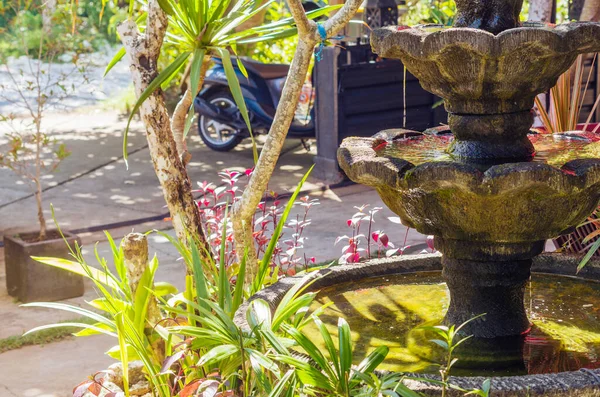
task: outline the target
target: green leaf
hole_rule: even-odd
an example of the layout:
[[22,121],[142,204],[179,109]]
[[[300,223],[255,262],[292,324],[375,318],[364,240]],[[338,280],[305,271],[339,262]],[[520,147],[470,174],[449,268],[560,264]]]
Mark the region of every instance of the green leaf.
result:
[[66,311],[90,318],[96,321],[111,327],[114,327],[114,325],[110,320],[103,316],[95,312],[72,305],[62,303],[58,302],[34,302],[20,305],[23,307],[37,307],[54,309]]
[[600,247],[600,239],[599,239],[594,242],[594,243],[590,248],[583,259],[582,259],[577,268],[576,274],[580,272],[587,264],[594,254]]
[[167,15],[172,16],[176,13],[175,12],[169,0],[158,0],[158,2],[161,8]]
[[139,109],[145,100],[168,79],[173,77],[173,71],[178,69],[190,56],[190,52],[183,52],[152,81],[142,93],[134,106],[128,119],[127,125],[124,133],[123,144],[123,155],[125,163],[127,164],[127,157],[128,133],[130,125],[134,115]]
[[202,64],[203,64],[206,51],[204,48],[199,48],[194,51],[191,65],[190,74],[190,90],[192,94],[192,98],[195,98],[200,88],[199,85],[201,74]]
[[294,377],[295,373],[293,370],[288,370],[284,376],[280,379],[272,390],[268,397],[278,397],[282,395],[286,390],[290,389],[296,389],[296,382]]
[[107,329],[106,329],[104,325],[100,326],[98,324],[92,325],[84,323],[70,322],[66,322],[62,323],[58,323],[45,325],[34,328],[24,333],[23,336],[47,329],[69,327],[78,327],[87,330],[92,330],[98,334],[103,334],[114,337],[117,337],[117,334]]
[[258,152],[255,140],[253,135],[248,112],[244,99],[240,84],[232,64],[230,54],[228,50],[224,48],[216,48],[221,57],[224,69],[231,93],[238,108],[245,122],[252,139],[253,147],[253,155],[255,165],[258,161]]
[[338,330],[340,365],[340,376],[344,373],[349,373],[352,365],[352,342],[351,337],[350,328],[348,324],[345,319],[339,317],[338,322]]
[[198,363],[198,366],[202,366],[206,365],[210,366],[226,359],[237,353],[239,350],[237,346],[231,345],[220,345],[213,348],[204,355],[203,355]]
[[317,347],[306,335],[294,328],[283,323],[282,327],[286,333],[288,333],[308,355],[320,368],[322,370],[328,372],[331,376],[335,377],[335,374],[331,370],[331,368],[328,362],[322,353]]
[[195,287],[196,291],[196,295],[198,299],[199,304],[207,310],[209,310],[209,306],[204,302],[210,299],[210,295],[208,291],[208,288],[201,259],[199,253],[198,247],[195,241],[190,237],[190,241],[192,262],[193,274]]
[[173,285],[169,283],[165,282],[155,282],[154,287],[154,292],[157,297],[159,297],[171,294],[172,295],[177,294],[178,292],[177,288]]
[[245,282],[246,265],[247,261],[248,249],[246,246],[244,255],[241,260],[241,262],[237,273],[236,282],[233,295],[232,307],[231,309],[232,313],[235,313],[241,305],[243,297]]
[[317,326],[320,332],[326,347],[329,353],[330,359],[333,363],[335,370],[340,374],[340,365],[338,352],[336,348],[330,333],[327,329],[323,322],[316,316],[312,316],[314,322]]
[[117,247],[112,237],[108,231],[104,232],[111,249],[115,268],[120,279],[123,283],[122,285],[127,287],[129,290],[129,286],[127,282],[127,273],[126,268],[124,262],[124,257],[123,252],[120,247]]
[[124,47],[121,47],[115,55],[108,64],[104,72],[103,77],[107,77],[106,76],[113,67],[126,55],[126,51]]
[[356,371],[367,375],[373,372],[385,359],[389,352],[389,348],[386,346],[379,346],[364,359],[361,362],[357,367]]
[[270,307],[268,303],[262,299],[255,299],[250,302],[248,309],[247,316],[251,327],[260,327],[271,328],[271,311]]
[[84,265],[80,263],[60,258],[40,257],[32,256],[33,259],[41,263],[62,269],[97,281],[117,290],[120,290],[119,285],[107,274],[95,268],[87,266],[87,269],[84,269]]
[[225,211],[223,219],[223,228],[221,238],[221,243],[219,257],[219,277],[218,300],[220,308],[225,311],[230,311],[232,298],[229,280],[227,276],[227,268],[225,260],[226,258],[227,233],[228,213],[229,207],[228,202],[225,207]]
[[125,338],[125,332],[124,317],[123,313],[118,313],[115,318],[115,322],[117,327],[117,334],[118,338],[120,355],[120,359],[122,364],[122,368],[124,389],[126,397],[129,397],[129,375],[128,366],[129,362],[128,357],[127,344]]
[[448,343],[442,340],[437,339],[433,339],[429,341],[438,345],[444,349],[444,350],[448,350],[449,348]]
[[302,383],[328,391],[333,391],[333,389],[329,379],[319,370],[307,363],[295,357],[278,355],[275,358],[279,361],[296,368],[296,375]]

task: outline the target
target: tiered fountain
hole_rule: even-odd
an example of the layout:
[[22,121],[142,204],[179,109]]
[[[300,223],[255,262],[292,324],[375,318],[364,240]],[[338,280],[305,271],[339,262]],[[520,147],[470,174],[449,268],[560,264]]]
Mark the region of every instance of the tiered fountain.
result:
[[[465,374],[526,374],[492,380],[497,396],[531,395],[584,396],[600,395],[600,373],[588,369],[572,372],[561,371],[600,366],[600,359],[576,360],[578,364],[541,370],[556,374],[530,376],[532,354],[523,359],[524,347],[533,340],[558,342],[569,357],[557,330],[550,338],[528,319],[528,309],[534,323],[548,314],[537,306],[565,311],[557,324],[573,324],[579,308],[600,306],[600,299],[592,303],[567,295],[573,291],[599,291],[594,283],[563,287],[571,281],[563,277],[539,282],[544,291],[527,293],[528,301],[535,303],[525,308],[524,298],[532,269],[550,273],[575,274],[576,261],[540,255],[546,240],[570,231],[589,216],[600,201],[600,153],[588,137],[553,137],[531,137],[530,132],[534,117],[532,110],[535,96],[550,89],[580,54],[600,51],[600,24],[582,22],[555,26],[519,22],[522,0],[458,0],[455,27],[423,26],[413,28],[392,26],[375,30],[370,38],[374,52],[385,58],[400,58],[408,70],[419,79],[425,89],[443,98],[448,115],[449,132],[441,129],[424,133],[404,130],[385,130],[371,138],[346,138],[338,151],[339,163],[351,180],[374,187],[388,207],[408,226],[435,237],[435,246],[442,254],[443,279],[449,291],[449,302],[434,275],[403,282],[391,274],[439,269],[440,259],[435,256],[376,262],[335,268],[315,284],[322,289],[322,300],[336,303],[330,317],[359,315],[376,326],[356,329],[357,346],[366,350],[376,344],[390,342],[401,350],[390,369],[406,371],[407,356],[434,359],[435,354],[419,352],[420,341],[413,331],[403,333],[399,322],[432,320],[423,306],[440,309],[438,320],[448,324],[460,324],[483,313],[462,330],[474,338],[463,362],[479,368]],[[600,343],[595,309],[572,329],[596,335],[583,340],[584,349]],[[297,280],[286,279],[260,295],[274,302]],[[567,288],[556,305],[573,305],[573,311],[552,306],[553,286]],[[466,377],[454,380],[464,386],[477,384],[480,380]],[[557,160],[556,149],[565,150],[570,162]],[[600,273],[593,265],[585,271],[591,279]],[[415,294],[400,299],[404,287]],[[376,294],[372,307],[361,306]],[[513,369],[502,373],[503,365]],[[445,318],[440,310],[447,307]]]

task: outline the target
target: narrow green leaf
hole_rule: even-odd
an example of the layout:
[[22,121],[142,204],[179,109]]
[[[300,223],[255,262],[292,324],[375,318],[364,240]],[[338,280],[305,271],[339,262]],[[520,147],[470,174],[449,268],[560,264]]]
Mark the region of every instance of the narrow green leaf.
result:
[[389,348],[386,346],[379,346],[364,359],[357,367],[356,371],[360,372],[367,375],[373,372],[385,359],[389,352]]
[[224,360],[230,357],[235,354],[239,351],[238,347],[233,345],[221,345],[213,348],[208,352],[204,355],[203,355],[198,363],[198,366],[211,365]]
[[340,378],[345,373],[349,373],[352,365],[352,342],[351,337],[350,328],[347,322],[342,318],[338,318],[338,336],[340,363]]
[[175,12],[169,0],[158,0],[158,2],[161,8],[167,15],[172,16],[176,13]]
[[326,347],[329,353],[330,359],[333,363],[335,369],[337,373],[340,373],[340,365],[338,352],[336,348],[330,333],[327,329],[323,322],[316,316],[312,316],[314,322],[317,326],[320,332]]
[[107,274],[95,268],[88,266],[86,270],[81,263],[59,258],[41,257],[32,256],[33,259],[41,263],[62,269],[97,281],[117,290],[120,290],[119,285]]
[[190,90],[192,94],[192,98],[195,98],[200,88],[199,83],[201,75],[202,64],[203,64],[206,51],[204,48],[199,48],[194,51],[190,71]]
[[594,254],[600,247],[600,239],[599,239],[594,242],[594,243],[590,248],[583,259],[582,259],[577,268],[577,273],[583,269],[587,264]]
[[223,228],[221,237],[221,241],[219,257],[219,281],[218,300],[220,308],[225,311],[229,311],[231,307],[231,291],[229,281],[227,275],[227,271],[225,259],[225,255],[227,242],[227,235],[228,213],[229,207],[227,202],[223,220]]
[[240,84],[232,64],[230,54],[228,50],[224,48],[217,48],[217,50],[221,56],[226,76],[229,86],[231,92],[235,102],[245,122],[252,139],[253,147],[253,155],[255,165],[258,161],[258,152],[255,140],[253,135],[247,107],[246,106]]
[[77,327],[88,330],[93,330],[95,333],[109,335],[107,336],[117,337],[117,334],[105,328],[105,326],[92,325],[84,323],[70,322],[65,322],[63,323],[58,323],[45,325],[33,328],[22,335],[24,336],[47,329],[69,327]]
[[444,349],[445,350],[449,350],[448,343],[442,340],[437,339],[433,339],[429,341],[438,345]]
[[193,274],[197,298],[199,298],[198,303],[203,307],[209,311],[209,307],[204,301],[210,299],[210,295],[208,291],[207,281],[204,274],[204,270],[196,242],[191,238],[190,240]]
[[103,77],[107,77],[106,76],[113,67],[126,55],[126,51],[124,47],[121,47],[115,55],[108,64],[104,72]]
[[128,364],[129,362],[128,357],[127,344],[125,338],[125,334],[126,334],[124,322],[124,317],[123,313],[118,313],[115,318],[115,322],[117,327],[117,332],[120,351],[120,359],[122,364],[122,368],[124,389],[126,397],[129,397],[129,377]]
[[22,304],[21,307],[36,307],[47,308],[66,311],[78,314],[78,315],[87,317],[111,327],[114,327],[114,324],[108,319],[100,314],[94,312],[77,306],[62,303],[58,302],[36,302],[32,303]]
[[235,313],[241,305],[243,298],[244,289],[247,258],[248,253],[248,249],[246,246],[244,255],[242,258],[238,271],[234,291],[231,312]]
[[195,111],[193,101],[188,110],[184,125],[183,139],[186,139],[190,129],[195,115]]
[[130,125],[134,115],[139,109],[145,100],[169,78],[173,78],[173,71],[179,68],[190,56],[190,52],[185,52],[181,54],[154,79],[142,93],[134,106],[128,119],[127,125],[124,133],[123,144],[123,155],[125,163],[127,164],[127,157],[128,133]]

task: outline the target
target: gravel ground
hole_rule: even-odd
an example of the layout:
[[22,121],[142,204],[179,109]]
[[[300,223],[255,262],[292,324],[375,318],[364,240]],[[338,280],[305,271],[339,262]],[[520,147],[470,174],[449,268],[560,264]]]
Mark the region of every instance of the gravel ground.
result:
[[[70,55],[64,55],[55,63],[43,63],[39,66],[43,72],[40,79],[40,85],[45,87],[45,92],[48,97],[47,104],[47,111],[72,111],[82,107],[87,107],[96,105],[101,101],[118,95],[131,85],[131,76],[125,60],[118,63],[104,79],[104,69],[119,48],[115,47],[97,53],[81,56],[76,65],[85,68],[83,75],[74,64]],[[0,65],[0,115],[5,116],[11,115],[22,116],[29,114],[23,105],[26,99],[30,104],[36,105],[37,90],[30,90],[31,83],[35,81],[35,76],[39,61],[23,57],[13,58],[5,65]]]

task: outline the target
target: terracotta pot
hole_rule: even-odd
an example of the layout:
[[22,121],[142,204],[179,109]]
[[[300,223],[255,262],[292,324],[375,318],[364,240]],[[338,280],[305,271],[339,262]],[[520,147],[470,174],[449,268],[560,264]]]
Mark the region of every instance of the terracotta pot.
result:
[[[31,256],[69,258],[69,249],[61,237],[55,232],[49,232],[50,239],[43,241],[32,241],[30,237],[36,234],[22,234],[18,236],[4,236],[4,251],[6,271],[6,282],[8,293],[23,303],[37,301],[53,301],[82,296],[84,292],[83,278],[70,272],[37,262]],[[79,237],[66,231],[65,236],[70,246],[74,246],[75,242],[80,243]]]

